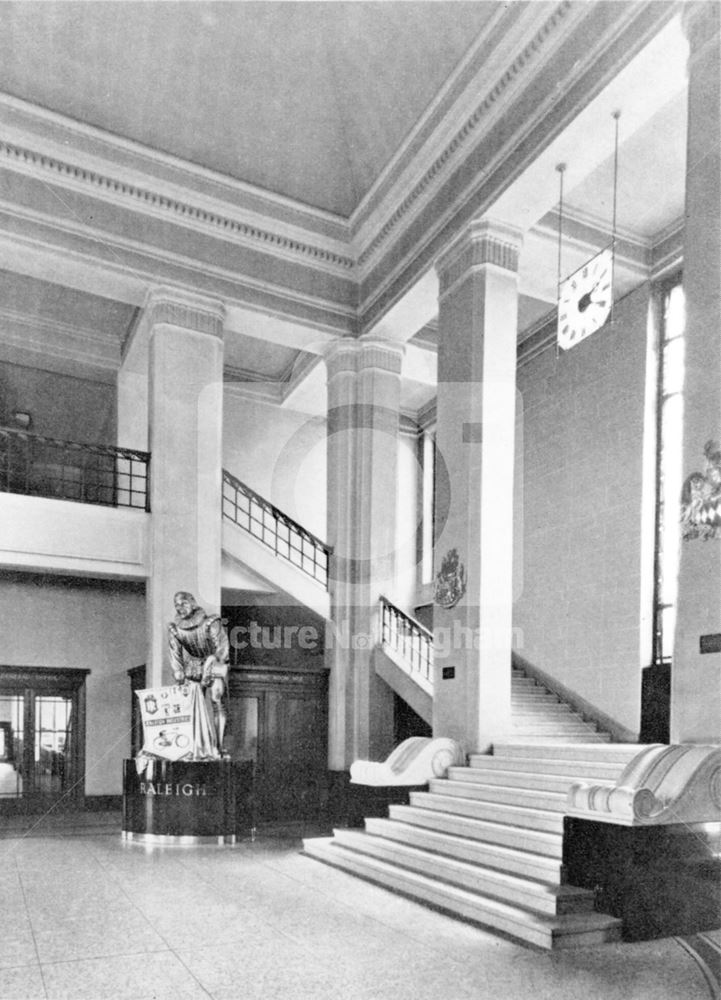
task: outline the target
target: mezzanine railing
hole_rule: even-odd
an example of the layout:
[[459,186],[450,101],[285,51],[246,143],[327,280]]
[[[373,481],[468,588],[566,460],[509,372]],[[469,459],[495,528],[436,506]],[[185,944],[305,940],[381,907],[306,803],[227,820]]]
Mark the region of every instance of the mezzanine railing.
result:
[[60,440],[10,428],[0,427],[0,491],[108,506],[120,506],[150,511],[149,481],[150,455],[145,452],[103,445],[85,444]]
[[319,539],[227,471],[223,469],[223,496],[222,505],[223,515],[266,545],[278,556],[288,561],[327,588],[331,549]]
[[425,628],[422,624],[406,614],[384,597],[381,597],[381,642],[401,659],[410,675],[421,679],[428,684],[433,684],[433,633]]

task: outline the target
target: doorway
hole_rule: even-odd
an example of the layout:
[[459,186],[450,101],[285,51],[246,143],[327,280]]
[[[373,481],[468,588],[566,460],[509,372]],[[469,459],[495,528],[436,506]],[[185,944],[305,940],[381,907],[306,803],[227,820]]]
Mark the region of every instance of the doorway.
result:
[[37,813],[51,809],[74,809],[82,807],[84,801],[85,685],[87,670],[12,667],[0,666],[0,814]]
[[259,823],[316,820],[322,815],[327,804],[327,722],[328,675],[325,669],[288,670],[270,667],[245,667],[231,671],[229,704],[230,724],[226,739],[233,762],[246,766],[237,773],[244,774],[251,765],[253,774],[252,805],[243,794],[237,795],[239,828],[249,825],[249,818],[240,814],[246,809],[252,808],[253,820]]

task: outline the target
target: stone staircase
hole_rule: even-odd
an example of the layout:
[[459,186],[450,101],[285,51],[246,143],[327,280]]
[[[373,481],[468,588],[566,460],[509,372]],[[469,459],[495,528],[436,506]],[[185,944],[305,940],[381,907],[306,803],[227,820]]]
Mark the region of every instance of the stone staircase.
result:
[[337,829],[332,838],[317,838],[303,842],[306,854],[454,915],[543,948],[569,948],[620,939],[620,920],[595,911],[593,892],[564,884],[562,868],[563,817],[568,789],[575,781],[615,782],[628,761],[642,749],[636,744],[615,744],[519,671],[513,671],[513,732],[508,740],[495,744],[492,755],[472,754],[468,766],[450,767],[446,778],[430,780],[428,791],[411,793],[409,805],[390,805],[388,818],[366,818],[364,829]]

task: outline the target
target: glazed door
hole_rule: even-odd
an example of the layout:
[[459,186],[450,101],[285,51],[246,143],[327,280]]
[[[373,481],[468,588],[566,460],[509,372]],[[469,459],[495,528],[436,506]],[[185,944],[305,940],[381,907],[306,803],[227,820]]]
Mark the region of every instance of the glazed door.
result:
[[0,812],[7,814],[19,812],[41,812],[51,808],[77,808],[83,801],[84,741],[83,735],[85,671],[54,671],[0,667]]
[[266,670],[245,669],[233,671],[231,681],[229,741],[233,760],[237,762],[252,762],[254,767],[254,809],[257,822],[275,822],[319,818],[325,803],[327,767],[327,672]]

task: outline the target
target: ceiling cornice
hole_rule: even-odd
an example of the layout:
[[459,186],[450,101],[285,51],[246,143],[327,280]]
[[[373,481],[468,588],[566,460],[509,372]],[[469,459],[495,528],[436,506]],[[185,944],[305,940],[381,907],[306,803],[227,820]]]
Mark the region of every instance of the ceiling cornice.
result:
[[49,354],[62,359],[86,363],[94,367],[115,371],[119,370],[121,357],[121,345],[108,337],[99,336],[97,331],[83,329],[74,324],[70,324],[54,319],[21,313],[0,305],[0,323],[3,344],[45,356]]
[[119,299],[140,306],[145,290],[158,284],[181,288],[189,286],[201,294],[214,295],[229,304],[239,303],[291,318],[301,318],[319,328],[342,332],[354,326],[355,308],[318,294],[314,295],[265,279],[259,279],[233,269],[113,233],[66,216],[50,218],[44,213],[0,201],[0,211],[13,220],[17,231],[12,236],[19,244],[75,259],[97,261],[99,248],[102,248],[103,268],[126,280],[126,284],[142,291],[141,295]]
[[[431,199],[448,174],[498,119],[532,72],[547,62],[583,16],[583,6],[565,0],[555,5],[545,2],[513,6],[496,17],[476,41],[469,53],[351,218],[351,226],[357,248],[358,263],[363,272],[382,246]],[[509,26],[505,25],[506,18],[513,18]],[[417,147],[425,132],[422,148]]]
[[[571,8],[573,15],[546,60],[533,61],[533,78],[530,70],[522,74],[523,98],[533,99],[534,114],[517,117],[521,127],[511,134],[506,133],[495,113],[473,136],[473,140],[449,149],[441,177],[416,200],[416,205],[400,206],[376,238],[376,245],[386,244],[383,256],[371,262],[367,248],[358,255],[362,262],[360,314],[362,330],[370,330],[457,234],[459,226],[490,209],[522,172],[565,128],[678,12],[677,2],[660,5],[650,0],[632,0],[614,5],[613,19],[604,15],[604,4],[563,3],[559,9]],[[535,89],[534,81],[545,66],[546,78],[553,78],[548,61],[558,53],[560,42],[568,42],[552,90],[547,81],[545,94]],[[569,47],[574,46],[579,50],[576,59]],[[593,24],[594,17],[601,18],[602,24]],[[463,144],[463,156],[457,155]]]
[[316,269],[345,275],[355,266],[353,258],[320,242],[308,242],[308,234],[285,225],[273,228],[272,220],[250,213],[244,213],[215,199],[193,199],[190,192],[170,192],[167,186],[148,177],[133,183],[120,179],[111,164],[103,173],[78,163],[79,157],[55,157],[26,145],[11,144],[3,139],[0,143],[0,159],[5,167],[81,192],[117,205],[160,218],[172,217],[174,223],[203,232],[210,232],[217,238],[242,243],[288,259],[309,261]]

